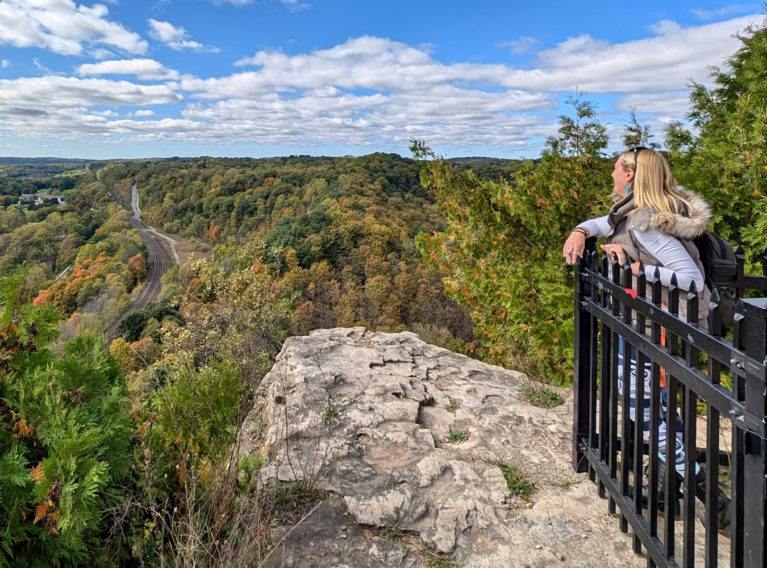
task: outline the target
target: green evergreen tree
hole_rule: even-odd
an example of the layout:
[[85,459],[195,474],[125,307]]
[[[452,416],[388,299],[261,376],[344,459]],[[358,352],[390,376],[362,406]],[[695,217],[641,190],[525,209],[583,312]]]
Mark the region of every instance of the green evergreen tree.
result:
[[666,141],[673,171],[679,182],[702,193],[712,204],[714,227],[715,231],[735,242],[743,243],[752,261],[767,245],[767,82],[767,27],[749,29],[740,38],[742,46],[728,61],[724,69],[713,69],[714,86],[710,89],[701,84],[695,84],[691,96],[691,109],[688,115],[698,135],[691,132],[679,123],[673,123],[666,129]]
[[120,503],[118,482],[125,477],[129,468],[134,431],[128,396],[117,364],[107,351],[104,340],[88,336],[79,336],[66,345],[63,355],[55,356],[48,346],[57,335],[60,316],[52,307],[38,307],[19,301],[24,272],[0,279],[3,311],[0,323],[0,500],[0,566],[60,566],[95,565],[108,561],[112,552],[105,532],[112,525],[105,517],[105,510]]
[[652,141],[653,136],[650,131],[649,127],[640,123],[636,114],[636,108],[632,107],[630,110],[629,124],[625,127],[622,139],[625,148],[631,148],[639,146],[657,148],[658,144]]

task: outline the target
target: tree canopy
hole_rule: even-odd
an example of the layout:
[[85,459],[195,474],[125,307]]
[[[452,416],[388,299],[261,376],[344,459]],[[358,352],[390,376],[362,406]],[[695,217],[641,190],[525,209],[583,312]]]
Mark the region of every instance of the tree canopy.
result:
[[527,161],[517,172],[514,180],[481,180],[471,171],[462,171],[419,143],[413,145],[417,155],[430,159],[424,163],[423,185],[435,189],[438,204],[449,221],[446,230],[422,235],[417,241],[420,249],[431,264],[447,274],[444,282],[448,294],[470,310],[478,340],[475,347],[478,355],[500,365],[523,369],[539,380],[567,384],[572,364],[572,278],[561,258],[561,243],[571,228],[603,207],[607,196],[604,189],[610,173],[603,154],[607,141],[604,128],[595,118],[595,108],[582,94],[570,98],[573,115],[560,117],[559,134],[549,139],[539,162]]
[[680,182],[702,193],[712,204],[715,231],[735,242],[743,244],[749,253],[749,259],[759,264],[757,256],[767,245],[767,28],[750,28],[740,38],[742,46],[727,62],[723,69],[712,69],[713,86],[709,88],[701,84],[694,84],[688,116],[694,129],[688,129],[679,123],[673,123],[666,129],[666,141],[673,171]]

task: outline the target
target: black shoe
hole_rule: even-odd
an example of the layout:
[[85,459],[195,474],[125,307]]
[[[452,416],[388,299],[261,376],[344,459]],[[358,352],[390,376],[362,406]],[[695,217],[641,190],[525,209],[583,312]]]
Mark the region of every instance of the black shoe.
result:
[[[729,527],[731,523],[731,519],[730,508],[731,500],[724,492],[721,487],[717,487],[717,499],[715,504],[717,524],[718,531],[724,533]],[[706,526],[706,512],[705,507],[706,493],[705,474],[700,476],[696,476],[696,482],[695,493],[697,498],[696,507],[696,515],[703,525]],[[703,473],[702,468],[700,473]],[[702,478],[699,481],[698,477]]]

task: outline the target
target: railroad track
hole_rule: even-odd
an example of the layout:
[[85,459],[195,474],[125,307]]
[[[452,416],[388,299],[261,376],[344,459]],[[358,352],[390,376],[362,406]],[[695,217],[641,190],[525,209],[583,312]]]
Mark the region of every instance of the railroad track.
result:
[[[131,312],[142,308],[158,298],[162,285],[161,278],[171,266],[172,262],[166,250],[161,243],[159,239],[168,239],[154,229],[147,227],[141,223],[138,207],[137,189],[135,183],[132,189],[132,204],[133,216],[131,220],[132,226],[137,229],[148,251],[148,273],[143,286],[128,308],[106,331],[107,340],[111,342],[114,338],[118,327],[123,318]],[[175,262],[179,262],[176,254]]]

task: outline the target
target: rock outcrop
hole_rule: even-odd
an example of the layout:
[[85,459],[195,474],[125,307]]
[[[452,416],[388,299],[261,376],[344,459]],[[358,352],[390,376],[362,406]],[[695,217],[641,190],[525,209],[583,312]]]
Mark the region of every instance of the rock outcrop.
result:
[[[525,403],[520,393],[529,383],[524,375],[474,360],[425,343],[412,333],[384,334],[356,328],[322,330],[287,340],[275,364],[258,389],[256,404],[244,430],[243,451],[266,454],[269,463],[259,473],[262,484],[299,479],[320,485],[329,495],[299,526],[275,528],[274,542],[280,542],[275,565],[310,567],[418,567],[429,554],[448,553],[456,564],[464,567],[641,566],[647,561],[631,552],[631,538],[619,532],[616,518],[608,516],[606,502],[597,498],[595,486],[571,468],[571,403],[547,410]],[[501,466],[508,465],[536,486],[529,503],[510,493]]]

